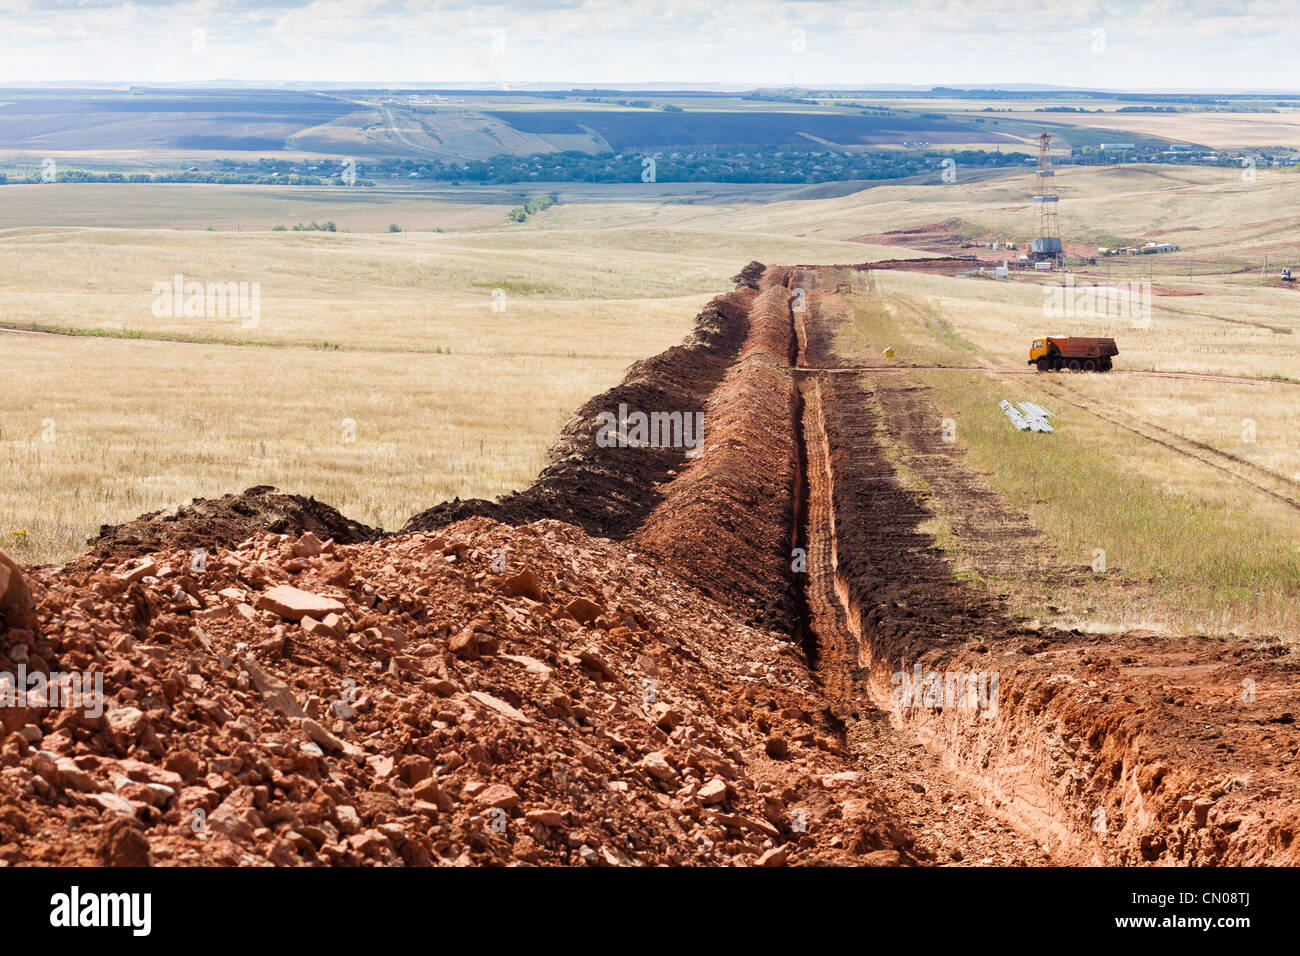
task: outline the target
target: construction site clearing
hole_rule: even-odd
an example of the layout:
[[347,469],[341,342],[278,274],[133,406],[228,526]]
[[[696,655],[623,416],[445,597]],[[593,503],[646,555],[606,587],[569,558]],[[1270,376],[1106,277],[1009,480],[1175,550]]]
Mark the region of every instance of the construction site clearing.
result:
[[[1294,797],[1296,663],[1281,642],[1236,642],[1198,635],[1092,634],[1028,626],[977,585],[961,582],[925,532],[926,505],[904,487],[881,446],[881,420],[911,415],[925,398],[883,370],[847,368],[830,344],[850,311],[820,269],[749,266],[702,313],[685,343],[631,367],[622,383],[578,410],[534,485],[496,502],[454,500],[420,513],[396,534],[366,527],[315,500],[260,487],[103,529],[88,553],[60,568],[0,564],[1,648],[15,668],[0,746],[0,860],[3,864],[193,865],[817,865],[1296,864],[1300,809]],[[701,448],[605,447],[596,441],[599,414],[622,405],[704,411],[710,424]],[[910,436],[951,483],[974,481],[961,458],[934,436]],[[807,290],[806,308],[791,309],[793,287]]]

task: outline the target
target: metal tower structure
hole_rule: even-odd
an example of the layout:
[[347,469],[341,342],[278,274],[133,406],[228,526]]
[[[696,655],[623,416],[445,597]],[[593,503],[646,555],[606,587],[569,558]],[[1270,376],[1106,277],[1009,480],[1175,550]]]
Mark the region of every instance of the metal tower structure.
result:
[[1059,232],[1058,215],[1058,197],[1054,191],[1054,175],[1048,150],[1050,142],[1050,135],[1044,130],[1039,138],[1039,151],[1035,179],[1035,192],[1033,200],[1038,219],[1037,237],[1032,240],[1030,258],[1035,261],[1059,261],[1063,259],[1063,250]]

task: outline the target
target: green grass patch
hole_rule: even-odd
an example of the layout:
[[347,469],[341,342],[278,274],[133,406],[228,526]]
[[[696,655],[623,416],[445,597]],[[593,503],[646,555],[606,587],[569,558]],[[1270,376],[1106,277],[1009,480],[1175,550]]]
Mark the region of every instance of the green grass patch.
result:
[[[1177,494],[1137,475],[1125,465],[1134,437],[1075,408],[1055,407],[1038,393],[999,385],[978,373],[921,373],[917,376],[934,390],[936,403],[957,421],[957,441],[965,447],[972,463],[1010,500],[1024,506],[1068,564],[1090,565],[1096,549],[1104,550],[1108,575],[1155,584],[1158,593],[1174,599],[1182,591],[1195,592],[1194,604],[1208,608],[1229,604],[1241,607],[1300,590],[1300,555],[1293,543],[1248,512],[1230,510],[1190,494]],[[1017,432],[996,404],[1001,398],[1039,402],[1055,412],[1056,435]]]
[[884,347],[894,347],[896,361],[911,364],[966,364],[970,355],[978,353],[978,347],[961,336],[929,303],[895,294],[849,293],[844,295],[854,308],[854,319],[837,333],[835,349],[843,354],[864,353],[879,357]]

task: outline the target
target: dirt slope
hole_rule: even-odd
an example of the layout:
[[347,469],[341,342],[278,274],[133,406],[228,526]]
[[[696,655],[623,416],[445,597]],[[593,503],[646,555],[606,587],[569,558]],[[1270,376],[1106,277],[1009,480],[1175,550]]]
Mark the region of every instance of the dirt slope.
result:
[[[693,586],[737,609],[751,623],[793,634],[796,615],[791,571],[792,525],[798,462],[792,420],[795,394],[787,371],[792,344],[786,293],[780,273],[763,278],[764,291],[753,301],[749,333],[734,369],[709,399],[705,415],[704,451],[665,490],[663,498],[632,537],[637,546],[656,556]],[[763,449],[759,468],[756,449]]]
[[305,496],[281,493],[269,486],[256,486],[238,495],[228,494],[216,499],[197,499],[171,510],[148,513],[122,525],[102,526],[88,553],[70,563],[70,568],[95,569],[107,560],[141,556],[157,550],[179,548],[191,550],[229,547],[259,531],[297,535],[309,531],[321,538],[331,538],[340,544],[376,539],[383,532],[347,518],[331,506]]

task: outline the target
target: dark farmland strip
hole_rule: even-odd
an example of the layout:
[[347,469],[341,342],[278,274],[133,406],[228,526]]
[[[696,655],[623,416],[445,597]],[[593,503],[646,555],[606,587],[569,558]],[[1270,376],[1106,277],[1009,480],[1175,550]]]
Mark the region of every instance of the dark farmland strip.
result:
[[944,121],[888,117],[789,112],[697,112],[673,113],[658,111],[500,111],[487,113],[520,131],[535,134],[581,134],[583,125],[597,131],[615,148],[656,145],[693,145],[804,144],[811,142],[803,133],[841,144],[873,144],[932,138],[944,142],[1013,142],[1010,138]]

